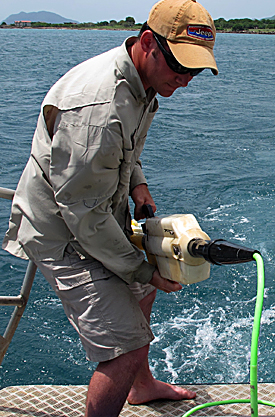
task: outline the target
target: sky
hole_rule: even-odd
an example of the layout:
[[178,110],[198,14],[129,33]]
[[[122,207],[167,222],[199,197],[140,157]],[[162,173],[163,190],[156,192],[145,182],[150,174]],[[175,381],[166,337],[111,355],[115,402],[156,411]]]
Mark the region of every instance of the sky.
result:
[[[2,21],[10,15],[18,13],[22,11],[26,12],[49,11],[59,14],[63,17],[81,22],[96,22],[105,20],[109,21],[113,19],[118,21],[130,16],[134,17],[137,23],[145,22],[149,12],[156,0],[100,0],[46,0],[14,0],[2,1],[0,7],[0,20]],[[271,17],[275,15],[275,4],[274,0],[265,0],[261,1],[255,0],[200,0],[200,3],[207,9],[214,19],[222,17],[227,20],[233,18],[242,18],[246,17],[259,19],[267,17]]]

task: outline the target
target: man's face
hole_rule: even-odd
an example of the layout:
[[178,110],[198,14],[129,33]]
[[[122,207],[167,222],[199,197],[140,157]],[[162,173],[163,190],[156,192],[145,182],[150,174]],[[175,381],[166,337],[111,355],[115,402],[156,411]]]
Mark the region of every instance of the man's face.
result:
[[159,49],[155,49],[152,53],[152,58],[148,66],[148,73],[147,71],[148,80],[157,93],[164,97],[169,97],[173,94],[175,90],[181,87],[186,87],[193,77],[189,73],[185,74],[179,74],[173,71],[167,64],[163,55]]
[[186,87],[193,77],[189,73],[185,74],[179,74],[173,71],[168,65],[163,54],[159,48],[155,39],[152,37],[151,49],[147,56],[146,69],[144,73],[145,81],[148,86],[153,87],[155,91],[164,97],[170,97],[178,87]]

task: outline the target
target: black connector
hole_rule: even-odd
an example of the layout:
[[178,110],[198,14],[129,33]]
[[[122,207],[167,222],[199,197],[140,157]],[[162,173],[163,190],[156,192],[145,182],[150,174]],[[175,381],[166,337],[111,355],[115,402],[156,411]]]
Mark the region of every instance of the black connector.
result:
[[202,257],[207,261],[215,265],[234,264],[249,262],[254,260],[253,255],[256,253],[260,254],[259,251],[237,245],[233,243],[228,242],[222,239],[219,239],[211,241],[207,241],[199,238],[195,238],[190,241],[188,245],[188,251],[192,257]]
[[142,207],[142,211],[144,214],[146,218],[150,218],[154,217],[154,214],[152,206],[149,204],[144,204]]

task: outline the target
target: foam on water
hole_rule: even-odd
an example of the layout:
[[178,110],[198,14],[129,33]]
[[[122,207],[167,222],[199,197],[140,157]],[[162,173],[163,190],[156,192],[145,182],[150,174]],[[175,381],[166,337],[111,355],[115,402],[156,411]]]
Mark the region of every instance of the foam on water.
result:
[[[160,324],[152,325],[156,338],[152,345],[165,346],[169,340],[169,345],[162,348],[164,355],[160,361],[156,360],[152,361],[152,369],[155,374],[159,375],[159,370],[163,367],[168,380],[173,383],[179,383],[183,381],[187,383],[202,383],[206,381],[214,383],[234,382],[239,383],[249,381],[249,366],[253,320],[253,316],[243,317],[236,317],[236,311],[241,311],[243,304],[254,304],[255,298],[243,302],[233,303],[225,308],[220,307],[207,312],[205,317],[201,317],[202,306],[198,304],[190,310],[185,308],[181,315]],[[262,334],[269,330],[269,326],[274,324],[275,314],[275,307],[264,311],[262,321]],[[275,335],[273,330],[265,340],[261,340],[259,354],[261,357],[262,346],[271,346]],[[268,362],[273,360],[272,351],[268,353]]]

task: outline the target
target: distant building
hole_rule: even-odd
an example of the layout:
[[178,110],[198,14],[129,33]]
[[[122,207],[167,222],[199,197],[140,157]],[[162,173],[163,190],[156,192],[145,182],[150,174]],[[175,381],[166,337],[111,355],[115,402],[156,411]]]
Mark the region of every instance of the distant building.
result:
[[31,27],[31,21],[25,21],[21,20],[23,21],[14,21],[15,26],[18,27],[22,28],[23,27]]

